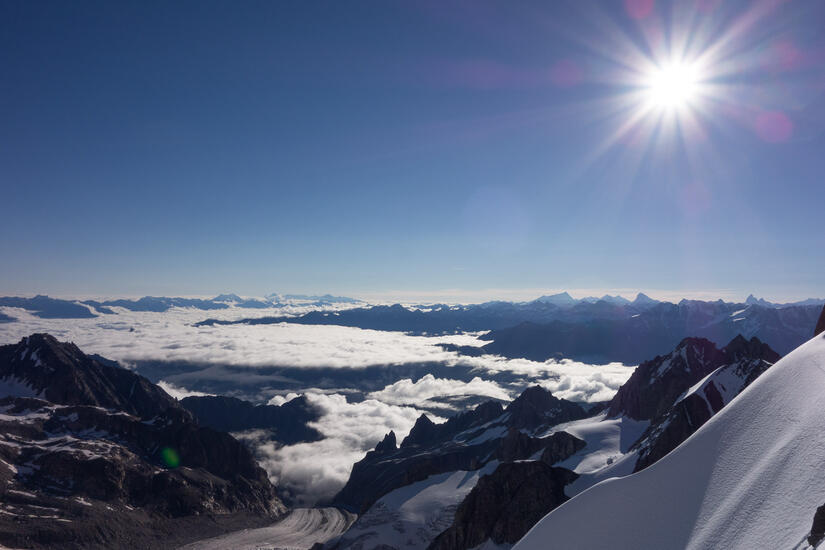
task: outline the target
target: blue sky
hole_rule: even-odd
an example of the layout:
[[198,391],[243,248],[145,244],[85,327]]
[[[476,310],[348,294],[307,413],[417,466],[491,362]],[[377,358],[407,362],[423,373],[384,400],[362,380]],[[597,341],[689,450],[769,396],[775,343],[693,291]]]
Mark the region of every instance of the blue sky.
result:
[[[781,300],[825,295],[822,219],[825,211],[825,4],[814,0],[744,2],[627,0],[611,2],[360,2],[0,2],[0,188],[2,199],[0,294],[47,293],[54,295],[327,292],[360,295],[462,296],[495,297],[549,289],[633,289],[743,297],[750,292]],[[706,61],[701,78],[706,94],[665,115],[646,104],[649,66],[671,62],[677,36],[688,36],[690,55]]]

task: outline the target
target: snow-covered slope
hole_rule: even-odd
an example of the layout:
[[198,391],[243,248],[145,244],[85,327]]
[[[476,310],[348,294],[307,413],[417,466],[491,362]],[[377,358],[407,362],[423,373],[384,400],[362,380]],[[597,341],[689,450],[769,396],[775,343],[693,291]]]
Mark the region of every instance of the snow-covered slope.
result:
[[632,473],[637,457],[636,452],[629,452],[631,445],[636,441],[649,425],[649,421],[640,421],[627,417],[608,418],[603,413],[593,417],[554,426],[549,433],[563,431],[585,441],[585,447],[572,456],[553,465],[567,468],[579,474],[579,478],[565,488],[566,495],[572,497],[593,485],[608,478],[624,476]]
[[768,370],[679,447],[648,469],[627,477],[607,480],[578,495],[546,516],[514,547],[521,550],[556,548],[664,549],[699,548],[791,548],[803,546],[817,507],[825,503],[825,486],[822,482],[825,459],[825,338],[821,335],[799,347]]
[[340,540],[335,548],[394,548],[404,550],[424,550],[436,536],[451,525],[455,512],[462,500],[475,486],[481,476],[492,473],[498,465],[498,461],[492,461],[479,470],[450,472],[431,476],[424,480],[394,490],[380,499],[362,516],[358,519]]

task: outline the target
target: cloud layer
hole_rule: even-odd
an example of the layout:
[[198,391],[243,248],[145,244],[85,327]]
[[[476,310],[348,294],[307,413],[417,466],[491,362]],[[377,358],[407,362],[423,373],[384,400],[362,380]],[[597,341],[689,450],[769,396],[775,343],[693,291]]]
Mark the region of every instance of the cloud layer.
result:
[[468,382],[463,382],[459,380],[436,378],[431,374],[427,374],[414,383],[411,379],[403,379],[387,386],[382,390],[369,393],[369,397],[386,403],[400,405],[422,405],[426,402],[436,398],[459,396],[482,396],[505,401],[511,400],[512,396],[495,382],[476,377]]
[[[421,361],[446,361],[456,357],[454,353],[446,352],[434,345],[439,341],[471,346],[478,341],[472,336],[450,336],[436,339],[399,333],[335,326],[311,326],[285,323],[273,325],[230,325],[210,327],[193,327],[195,323],[216,312],[218,318],[231,319],[246,317],[250,310],[232,309],[209,312],[175,307],[164,313],[120,311],[117,316],[82,319],[41,319],[19,308],[0,308],[19,321],[0,324],[0,343],[11,343],[35,332],[48,332],[62,340],[73,341],[85,351],[127,363],[143,360],[173,361],[252,366],[290,366],[359,367]],[[263,310],[272,315],[278,311]]]
[[[284,494],[300,505],[311,505],[331,499],[346,483],[353,464],[359,460],[391,430],[401,435],[408,433],[421,412],[414,408],[391,405],[372,399],[350,404],[343,395],[337,394],[330,395],[307,393],[306,398],[322,412],[321,419],[310,425],[326,436],[322,441],[279,447],[270,441],[261,441],[261,433],[250,433],[240,436],[249,441],[256,441],[257,457]],[[437,421],[443,421],[438,417],[431,417]]]
[[[438,344],[450,343],[462,346],[483,346],[477,334],[431,337],[344,327],[288,324],[270,325],[230,325],[196,328],[193,323],[204,319],[204,311],[176,308],[163,313],[121,311],[117,316],[88,319],[41,319],[16,308],[0,308],[19,321],[0,324],[0,343],[12,343],[34,332],[49,332],[61,340],[73,341],[87,353],[96,353],[134,367],[159,382],[166,391],[177,398],[206,393],[229,393],[278,406],[302,393],[323,413],[314,427],[326,437],[321,441],[281,447],[269,440],[269,433],[252,431],[237,435],[252,444],[262,465],[284,493],[296,503],[308,505],[330,499],[345,483],[354,464],[392,429],[401,440],[424,409],[435,421],[432,410],[445,417],[487,398],[510,401],[528,385],[541,384],[559,397],[582,402],[608,401],[634,370],[621,364],[594,365],[568,360],[539,362],[486,355],[472,357],[445,350]],[[250,310],[229,309],[208,313],[228,320],[248,316]],[[258,315],[274,314],[264,309]]]

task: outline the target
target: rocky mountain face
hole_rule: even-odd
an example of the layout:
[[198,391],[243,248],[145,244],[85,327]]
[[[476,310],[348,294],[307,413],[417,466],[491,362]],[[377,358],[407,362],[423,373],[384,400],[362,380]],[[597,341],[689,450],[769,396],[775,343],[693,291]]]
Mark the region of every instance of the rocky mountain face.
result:
[[641,364],[630,378],[619,390],[608,408],[608,416],[625,415],[638,420],[650,420],[651,424],[631,449],[639,452],[634,472],[643,469],[657,461],[683,442],[781,357],[767,345],[755,338],[748,340],[739,335],[721,350],[706,339],[689,338],[682,341],[672,353]]
[[649,420],[665,413],[681,393],[723,364],[725,357],[711,341],[701,338],[686,338],[679,343],[675,350],[667,354],[642,363],[638,366],[625,384],[621,386],[608,407],[608,416],[625,415],[637,420]]
[[[61,343],[49,335],[35,334],[14,345],[0,346],[0,381],[9,388],[3,395],[38,397],[50,402],[67,405],[85,405],[117,410],[142,418],[149,418],[162,414],[167,410],[179,408],[176,400],[150,381],[131,372],[85,355],[76,345],[69,343]],[[12,385],[17,391],[11,391]]]
[[269,405],[256,405],[240,399],[224,396],[195,396],[182,399],[179,404],[193,414],[200,425],[227,432],[240,432],[253,429],[260,430],[268,430],[271,434],[271,439],[287,445],[322,440],[322,434],[307,424],[320,419],[320,414],[303,395],[279,406]]
[[815,547],[825,538],[825,503],[817,508],[814,514],[811,530],[807,538],[809,545]]
[[814,335],[817,336],[825,331],[825,308],[824,306],[816,325]]
[[47,548],[165,548],[223,531],[271,522],[286,511],[275,490],[248,450],[230,435],[197,425],[191,414],[158,387],[130,371],[105,364],[82,353],[75,345],[59,342],[49,335],[35,334],[14,345],[0,346],[0,515],[0,544],[12,547]]
[[561,454],[577,451],[576,438],[564,433],[541,439],[522,432],[586,417],[588,413],[577,404],[554,397],[549,391],[537,386],[528,389],[504,409],[496,402],[487,402],[470,411],[455,416],[442,424],[435,424],[425,415],[420,416],[408,435],[396,448],[396,436],[392,432],[360,461],[354,465],[348,482],[335,498],[333,504],[355,512],[363,513],[380,497],[395,489],[440,473],[461,470],[476,470],[495,458],[506,460],[524,459],[548,447]]
[[541,461],[501,463],[492,474],[483,476],[457,509],[453,524],[433,541],[428,550],[464,550],[477,547],[489,540],[497,544],[514,544],[545,515],[568,499],[564,492],[564,486],[575,480],[578,475],[564,468],[554,468]]
[[[488,540],[513,542],[541,517],[564,500],[563,487],[577,477],[572,472],[552,465],[569,457],[584,447],[585,442],[561,430],[545,436],[550,426],[583,418],[588,415],[580,405],[554,397],[547,389],[530,387],[504,409],[498,402],[488,402],[437,425],[423,414],[399,446],[393,431],[360,461],[354,465],[348,482],[334,500],[334,504],[363,514],[336,548],[425,548],[443,530],[436,548],[470,548]],[[416,543],[395,541],[406,528],[400,527],[398,513],[387,509],[389,503],[411,498],[407,493],[454,492],[448,489],[434,490],[431,483],[457,475],[468,480],[476,477],[469,475],[481,469],[489,471],[473,489],[474,480],[459,483],[459,490],[469,493],[454,506],[438,512],[438,505],[428,512],[432,517],[423,528],[417,528]],[[379,534],[383,530],[393,534]]]

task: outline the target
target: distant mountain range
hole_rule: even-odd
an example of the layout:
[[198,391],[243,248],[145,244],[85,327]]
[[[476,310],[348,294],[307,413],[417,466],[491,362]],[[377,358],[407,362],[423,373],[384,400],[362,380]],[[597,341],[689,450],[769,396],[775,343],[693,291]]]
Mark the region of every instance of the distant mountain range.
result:
[[481,338],[492,341],[483,347],[485,352],[510,357],[520,357],[538,361],[566,357],[592,362],[619,361],[629,364],[636,364],[648,357],[665,353],[685,337],[692,336],[705,337],[720,346],[740,334],[747,338],[758,337],[780,353],[787,353],[811,337],[811,326],[815,325],[821,306],[791,306],[780,308],[718,302],[683,301],[678,304],[661,303],[647,310],[620,318],[594,317],[588,320],[556,320],[545,323],[526,322],[514,327],[492,331]]
[[491,331],[481,338],[492,341],[482,348],[456,348],[452,350],[468,354],[484,353],[542,361],[552,358],[570,358],[594,363],[619,362],[634,364],[669,351],[685,337],[698,336],[706,338],[721,346],[740,334],[748,338],[756,336],[780,353],[787,353],[809,338],[821,309],[821,305],[787,305],[780,307],[718,301],[681,300],[678,304],[658,302],[640,293],[633,301],[622,302],[614,297],[594,301],[572,299],[564,293],[524,303],[492,302],[475,305],[454,306],[443,304],[416,308],[399,305],[359,307],[338,311],[313,311],[297,317],[280,316],[224,321],[209,319],[196,325],[293,323],[312,325],[338,325],[377,330],[399,331],[417,334],[446,334],[470,331]]
[[[137,312],[164,312],[174,307],[191,308],[206,311],[227,309],[231,307],[246,309],[280,308],[290,305],[323,308],[334,305],[365,306],[363,301],[353,298],[327,294],[315,295],[273,293],[261,298],[245,298],[233,293],[225,293],[209,299],[194,298],[145,296],[139,299],[73,300],[54,298],[44,295],[32,297],[0,297],[0,307],[11,307],[23,309],[40,318],[53,319],[93,318],[102,315],[116,315],[115,307]],[[404,308],[426,313],[450,311],[477,316],[500,317],[501,323],[488,319],[481,321],[462,319],[468,330],[486,330],[511,326],[524,321],[544,322],[559,319],[559,315],[549,315],[541,306],[551,306],[564,310],[570,310],[568,317],[590,317],[588,306],[597,306],[603,310],[626,307],[631,312],[641,312],[662,303],[639,292],[633,301],[617,295],[576,299],[566,292],[543,296],[528,302],[493,301],[480,304],[460,305],[432,304],[412,306],[373,306],[373,308]],[[811,299],[790,303],[774,303],[749,295],[744,304],[777,309],[802,306],[823,306],[825,299]],[[446,332],[460,330],[458,319],[445,322],[435,322],[432,328],[423,327],[421,331]],[[399,328],[369,327],[387,330],[418,331],[409,320],[394,322]],[[16,318],[0,311],[0,322],[13,322]],[[610,316],[606,310],[596,317]],[[382,309],[375,309],[375,313],[381,313]],[[318,324],[331,324],[322,320]]]
[[[137,299],[115,299],[102,301],[88,300],[69,300],[53,298],[43,295],[38,295],[32,298],[18,297],[0,297],[0,306],[20,308],[28,311],[37,317],[51,319],[63,319],[92,318],[101,315],[116,315],[115,306],[138,312],[164,312],[174,307],[191,308],[205,311],[227,309],[231,307],[250,309],[276,308],[291,305],[301,305],[311,307],[323,307],[335,304],[360,304],[359,300],[352,298],[328,295],[269,294],[265,299],[243,298],[235,294],[222,294],[210,299],[147,296]],[[13,317],[0,313],[0,322],[14,322]]]

